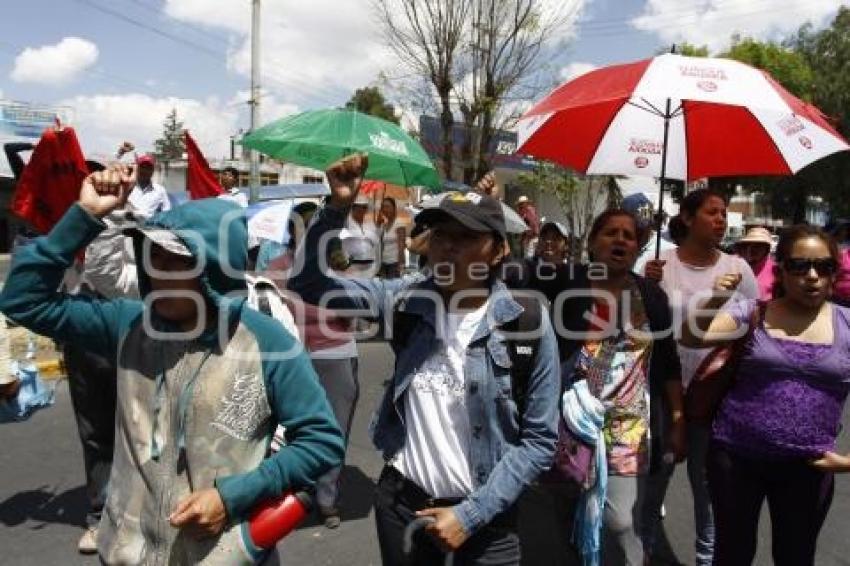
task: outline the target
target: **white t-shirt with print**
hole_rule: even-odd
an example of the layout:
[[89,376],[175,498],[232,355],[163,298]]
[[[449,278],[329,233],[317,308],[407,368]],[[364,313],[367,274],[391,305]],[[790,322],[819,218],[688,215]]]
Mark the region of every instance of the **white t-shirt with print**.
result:
[[[676,248],[660,252],[660,259],[665,261],[661,286],[667,294],[670,301],[674,330],[677,336],[682,322],[690,311],[709,296],[717,278],[730,273],[741,273],[742,279],[730,302],[749,299],[757,299],[759,294],[757,281],[749,265],[741,257],[721,252],[715,264],[704,267],[694,266],[680,261]],[[710,348],[697,349],[685,347],[680,344],[678,348],[682,370],[683,384],[686,388],[700,364],[710,352]]]
[[487,302],[475,311],[445,314],[440,322],[444,346],[432,354],[422,365],[413,377],[404,397],[406,443],[392,464],[407,478],[437,498],[464,497],[473,491],[473,485],[470,464],[470,449],[471,429],[466,401],[466,377],[463,368],[466,350],[476,330],[486,315]]

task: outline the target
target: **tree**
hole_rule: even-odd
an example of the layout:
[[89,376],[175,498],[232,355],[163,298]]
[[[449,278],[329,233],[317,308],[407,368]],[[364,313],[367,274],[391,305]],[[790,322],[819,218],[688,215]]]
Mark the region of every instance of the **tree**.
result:
[[163,122],[163,133],[161,138],[157,139],[154,143],[156,156],[160,159],[165,161],[178,160],[182,158],[185,151],[183,130],[184,132],[184,123],[178,120],[176,109],[172,109]]
[[492,149],[494,137],[499,129],[512,125],[519,116],[519,107],[511,107],[510,102],[519,99],[529,100],[537,97],[548,85],[545,80],[535,80],[545,64],[542,54],[547,43],[555,37],[569,18],[563,11],[549,10],[545,4],[534,0],[472,0],[469,35],[471,42],[462,59],[464,83],[457,91],[466,136],[463,153],[464,163],[464,182],[472,183],[492,168]]
[[[850,136],[850,8],[841,7],[830,26],[817,32],[813,31],[811,24],[804,25],[786,44],[800,54],[807,62],[813,72],[812,103],[825,113],[828,119],[846,139]],[[842,152],[812,164],[798,174],[821,196],[829,202],[834,217],[850,215],[850,200],[846,197],[850,189],[850,153]]]
[[519,186],[528,189],[536,189],[552,195],[557,199],[565,217],[565,223],[572,237],[571,254],[574,261],[582,261],[590,228],[594,219],[601,209],[605,207],[609,196],[608,188],[613,178],[606,176],[580,177],[570,170],[549,162],[539,161],[533,172],[520,174],[517,180]]
[[698,46],[685,42],[678,44],[675,44],[671,46],[660,48],[656,50],[656,55],[659,55],[671,52],[671,47],[674,52],[679,55],[694,57],[706,57],[710,56],[708,47],[706,45]]
[[356,110],[398,124],[399,120],[395,113],[395,108],[385,100],[384,96],[378,87],[366,87],[356,90],[354,94],[345,105],[346,108]]
[[453,179],[453,134],[454,116],[452,110],[452,94],[458,79],[456,61],[468,22],[469,0],[374,0],[375,9],[387,44],[396,56],[401,66],[419,83],[424,82],[433,89],[439,101],[439,110],[441,126],[441,160],[444,177],[449,180]]
[[618,183],[617,182],[617,176],[608,176],[605,181],[606,203],[606,208],[617,208],[621,205],[623,198],[622,192]]
[[387,43],[397,57],[403,79],[395,82],[412,84],[411,90],[420,92],[424,81],[438,101],[441,133],[441,157],[443,173],[448,180],[454,179],[454,126],[458,112],[464,127],[462,153],[464,181],[472,183],[491,169],[494,136],[498,130],[515,121],[521,108],[514,102],[533,99],[552,84],[546,78],[555,71],[546,67],[544,49],[558,34],[562,25],[575,15],[577,2],[561,3],[554,9],[537,0],[373,0]]
[[705,45],[697,46],[686,42],[676,46],[676,53],[686,56],[699,57],[709,57],[709,48]]
[[762,42],[749,38],[733,37],[733,42],[730,48],[719,56],[737,60],[768,72],[773,78],[794,95],[806,101],[811,101],[814,83],[814,73],[806,60],[801,54],[779,44],[771,42]]
[[850,7],[841,7],[830,26],[818,32],[813,32],[811,24],[804,24],[795,36],[786,43],[804,58],[813,71],[813,102],[833,120],[837,128],[846,136],[850,133]]
[[[766,71],[779,83],[791,93],[805,100],[812,100],[814,73],[804,57],[786,46],[772,42],[763,42],[748,38],[742,38],[736,35],[732,37],[732,45],[717,56],[731,58]],[[799,177],[763,176],[736,177],[717,177],[709,179],[709,187],[730,197],[734,194],[739,185],[747,192],[763,192],[769,196],[773,211],[784,211],[792,221],[798,222],[805,218],[806,207],[811,190]],[[693,56],[709,56],[707,48],[696,48],[687,43],[682,46]]]
[[[850,9],[841,7],[830,27],[815,32],[811,24],[804,24],[794,36],[780,44],[733,36],[731,46],[719,56],[735,59],[766,71],[779,83],[791,93],[821,109],[845,138],[850,134]],[[850,188],[850,154],[843,152],[814,163],[790,177],[735,177],[710,179],[710,186],[731,195],[738,184],[748,192],[761,191],[769,196],[772,210],[796,223],[804,220],[810,196],[817,195],[827,199],[834,215],[850,215],[850,199],[845,198]],[[695,55],[702,56],[707,55],[707,51]]]
[[[786,46],[772,42],[763,42],[733,35],[731,48],[719,55],[736,60],[768,72],[781,85],[794,95],[804,100],[810,101],[813,94],[814,73],[805,58],[799,53]],[[747,192],[759,191],[767,194],[773,211],[782,211],[793,223],[804,221],[809,197],[814,191],[799,175],[795,176],[769,176],[717,178],[710,180],[710,187],[731,196],[739,184]]]

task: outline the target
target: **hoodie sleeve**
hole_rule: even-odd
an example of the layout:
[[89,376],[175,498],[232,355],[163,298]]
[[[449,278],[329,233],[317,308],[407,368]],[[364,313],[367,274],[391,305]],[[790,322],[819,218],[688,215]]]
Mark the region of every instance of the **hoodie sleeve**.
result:
[[326,471],[340,464],[344,455],[344,441],[324,391],[319,382],[310,360],[297,342],[270,319],[246,308],[242,320],[255,335],[262,351],[270,353],[262,363],[269,402],[276,422],[286,428],[287,444],[278,452],[265,460],[255,469],[247,473],[218,478],[216,484],[232,523],[248,518],[252,509],[263,500],[276,497],[288,490],[309,487]]
[[108,356],[115,355],[120,336],[130,321],[142,312],[141,302],[123,300],[103,301],[81,296],[72,296],[58,291],[65,272],[73,262],[76,253],[94,239],[106,226],[75,203],[47,236],[37,238],[29,244],[18,248],[0,298],[0,309],[8,318],[37,333],[62,341],[84,345],[93,352]]

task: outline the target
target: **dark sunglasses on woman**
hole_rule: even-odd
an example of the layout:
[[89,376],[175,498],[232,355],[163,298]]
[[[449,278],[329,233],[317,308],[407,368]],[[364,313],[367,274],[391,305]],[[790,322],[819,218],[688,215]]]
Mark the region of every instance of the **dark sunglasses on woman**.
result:
[[819,258],[815,259],[803,258],[789,258],[784,261],[784,269],[789,273],[795,275],[806,275],[813,268],[819,276],[829,276],[834,274],[837,269],[837,262],[832,258]]

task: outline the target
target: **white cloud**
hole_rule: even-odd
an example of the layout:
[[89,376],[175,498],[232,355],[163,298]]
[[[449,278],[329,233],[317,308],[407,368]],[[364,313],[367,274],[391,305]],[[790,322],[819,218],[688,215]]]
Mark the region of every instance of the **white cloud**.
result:
[[[261,64],[262,84],[280,98],[305,108],[339,105],[347,100],[357,88],[373,84],[380,72],[394,67],[395,59],[384,44],[373,6],[373,0],[313,0],[309,2],[266,2],[262,3]],[[246,77],[250,75],[250,2],[227,0],[165,0],[164,10],[167,15],[184,22],[220,29],[233,35],[228,51],[228,69]],[[574,37],[576,21],[590,0],[539,0],[545,20],[555,19],[562,24],[551,43],[560,45]]]
[[568,81],[578,77],[596,69],[597,65],[585,62],[573,62],[562,68],[559,73],[559,77],[564,81]]
[[[213,28],[221,28],[243,33],[248,33],[251,22],[251,13],[250,2],[246,1],[220,0],[166,0],[163,8],[166,15],[175,19],[199,24]],[[263,3],[263,12],[267,9],[269,3]]]
[[99,56],[97,45],[87,40],[76,37],[65,37],[58,44],[39,47],[27,47],[16,57],[14,67],[10,76],[13,81],[57,85],[69,82],[94,64]]
[[554,21],[559,23],[559,25],[554,42],[563,44],[576,39],[578,30],[576,24],[592,0],[537,0],[537,3],[541,10],[543,21]]
[[[373,83],[385,62],[386,48],[382,45],[369,0],[314,0],[310,2],[267,2],[262,4],[261,49],[261,64],[262,84],[282,99],[302,105],[323,106],[339,105],[347,100],[355,89]],[[165,14],[182,21],[222,29],[233,34],[233,42],[228,51],[228,69],[246,77],[250,75],[250,3],[227,0],[165,0]]]
[[155,98],[142,94],[79,96],[61,101],[60,104],[74,108],[75,119],[71,125],[75,127],[86,156],[113,155],[119,144],[125,140],[132,141],[140,152],[153,150],[154,140],[161,136],[163,122],[170,111],[176,107],[178,117],[190,131],[208,158],[224,157],[229,154],[229,137],[237,132],[239,112],[237,107],[214,98],[203,101],[175,97]]
[[796,30],[804,21],[811,21],[816,27],[827,23],[827,19],[835,13],[839,5],[849,5],[850,0],[647,0],[642,13],[631,22],[635,28],[653,33],[665,44],[679,43],[683,41],[696,45],[707,45],[712,52],[721,50],[729,45],[732,34],[737,33],[745,37],[751,37],[762,40],[782,39]]

